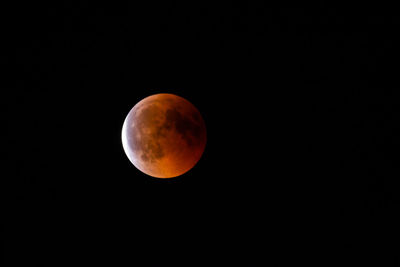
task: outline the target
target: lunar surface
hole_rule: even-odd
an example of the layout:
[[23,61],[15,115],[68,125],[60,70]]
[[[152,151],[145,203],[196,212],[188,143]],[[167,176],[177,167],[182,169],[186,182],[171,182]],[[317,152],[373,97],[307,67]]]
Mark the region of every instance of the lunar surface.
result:
[[156,94],[143,99],[132,108],[125,119],[122,130],[122,142],[125,153],[134,166],[143,172],[151,176],[159,178],[172,178],[183,174],[190,170],[200,159],[206,144],[206,129],[205,124],[199,111],[188,101],[181,97],[171,94]]

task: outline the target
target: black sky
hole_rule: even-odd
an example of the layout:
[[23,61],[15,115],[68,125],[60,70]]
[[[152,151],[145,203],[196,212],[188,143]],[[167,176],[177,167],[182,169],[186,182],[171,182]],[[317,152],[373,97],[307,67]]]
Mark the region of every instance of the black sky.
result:
[[[200,263],[225,266],[240,262],[246,266],[333,265],[356,266],[360,265],[391,266],[398,264],[398,250],[392,245],[399,207],[399,149],[398,34],[400,18],[391,7],[332,6],[323,4],[285,7],[259,3],[237,5],[232,2],[220,4],[165,2],[141,4],[97,3],[58,1],[50,4],[31,3],[26,6],[4,6],[2,19],[5,69],[3,73],[1,99],[6,129],[3,138],[6,156],[2,178],[3,262],[5,266],[58,266],[63,265],[146,266]],[[123,152],[120,137],[123,122],[130,109],[143,98],[156,93],[173,93],[186,98],[200,110],[207,125],[208,143],[202,159],[191,171],[176,179],[160,180],[143,175],[129,161]]]

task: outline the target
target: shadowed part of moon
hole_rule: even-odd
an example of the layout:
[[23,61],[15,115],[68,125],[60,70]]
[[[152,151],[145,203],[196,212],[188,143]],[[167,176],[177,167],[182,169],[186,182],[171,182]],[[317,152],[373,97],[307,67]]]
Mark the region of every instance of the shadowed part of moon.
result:
[[206,131],[204,122],[198,110],[188,101],[178,96],[170,94],[157,94],[144,99],[137,104],[129,113],[125,121],[122,134],[124,149],[128,157],[135,166],[145,173],[155,177],[164,178],[174,177],[183,174],[194,166],[200,158],[204,150],[206,141]]

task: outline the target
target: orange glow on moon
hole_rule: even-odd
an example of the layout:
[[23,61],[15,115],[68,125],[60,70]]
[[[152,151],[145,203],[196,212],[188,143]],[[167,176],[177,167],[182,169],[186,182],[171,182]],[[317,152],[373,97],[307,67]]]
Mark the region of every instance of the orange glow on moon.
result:
[[201,157],[205,148],[206,142],[206,129],[205,124],[200,113],[195,106],[185,99],[176,95],[170,94],[156,94],[145,98],[135,105],[128,114],[124,122],[122,130],[122,142],[125,153],[134,166],[143,172],[151,176],[159,178],[172,178],[183,174],[190,170],[197,163]]

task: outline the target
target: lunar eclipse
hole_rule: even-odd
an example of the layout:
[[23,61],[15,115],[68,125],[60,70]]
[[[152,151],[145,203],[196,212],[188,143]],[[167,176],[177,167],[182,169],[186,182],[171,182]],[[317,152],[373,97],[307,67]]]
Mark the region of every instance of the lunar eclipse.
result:
[[127,156],[134,166],[144,173],[157,178],[170,178],[182,175],[194,167],[201,157],[204,151],[206,143],[206,130],[205,123],[200,113],[195,106],[185,99],[179,96],[171,94],[156,94],[145,98],[136,104],[129,112],[124,122],[122,129],[122,142],[123,148]]

